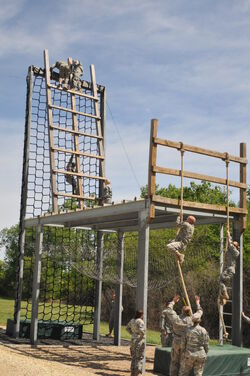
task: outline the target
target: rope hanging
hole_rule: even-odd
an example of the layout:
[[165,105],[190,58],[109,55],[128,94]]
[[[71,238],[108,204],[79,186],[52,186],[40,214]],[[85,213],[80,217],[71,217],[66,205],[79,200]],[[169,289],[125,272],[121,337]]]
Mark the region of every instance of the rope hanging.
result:
[[[227,234],[230,229],[229,216],[229,156],[227,152],[226,155],[225,161],[226,165],[226,174],[227,192],[227,217],[226,228]],[[226,236],[226,239],[225,252],[226,254],[228,247],[228,236]]]

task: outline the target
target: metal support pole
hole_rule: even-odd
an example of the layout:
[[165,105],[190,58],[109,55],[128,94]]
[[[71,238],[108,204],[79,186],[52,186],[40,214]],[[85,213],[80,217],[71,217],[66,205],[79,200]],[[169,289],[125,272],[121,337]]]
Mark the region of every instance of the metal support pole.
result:
[[[220,276],[223,272],[224,256],[224,226],[222,223],[220,226]],[[221,321],[220,317],[223,317],[223,305],[219,305],[220,314],[219,315],[219,345],[222,346],[223,344],[223,325]]]
[[[147,325],[147,307],[148,285],[148,269],[149,247],[149,225],[147,220],[148,216],[148,210],[144,210],[146,211],[141,211],[138,215],[138,226],[139,230],[138,235],[138,254],[137,275],[137,279],[136,302],[136,310],[143,310],[144,314],[144,318],[145,328]],[[145,366],[146,358],[144,354],[144,358],[143,373],[145,370]]]
[[237,223],[233,223],[233,240],[237,241],[240,245],[240,254],[237,259],[236,266],[236,272],[233,278],[232,295],[232,344],[241,347],[242,345],[242,318],[243,302],[242,304],[243,296],[243,235],[241,232],[241,225],[240,221],[235,222]]
[[98,274],[98,278],[96,282],[96,300],[95,307],[94,320],[93,335],[93,339],[99,341],[100,333],[100,329],[101,307],[102,286],[103,266],[103,258],[104,238],[104,234],[102,231],[98,231],[97,234],[97,262]]
[[114,345],[120,346],[121,342],[121,335],[122,313],[122,301],[123,279],[123,275],[124,253],[124,234],[122,231],[118,231],[117,238],[118,236],[117,258],[116,270],[117,272],[118,282],[116,286],[115,312],[114,329]]
[[24,219],[26,215],[27,192],[28,182],[29,155],[30,147],[30,132],[32,109],[32,99],[33,77],[33,67],[30,65],[27,77],[26,111],[25,120],[24,150],[23,151],[23,164],[22,179],[21,200],[20,215],[19,224],[19,239],[18,243],[19,259],[19,263],[17,275],[17,285],[15,302],[14,313],[14,320],[13,337],[19,338],[21,309],[22,289],[23,280],[24,258],[25,230],[24,225]]
[[40,223],[37,225],[36,232],[36,240],[35,257],[34,272],[33,277],[32,300],[32,314],[31,319],[30,340],[32,345],[36,345],[38,336],[38,311],[39,299],[40,289],[41,267],[42,248],[43,236],[43,228]]

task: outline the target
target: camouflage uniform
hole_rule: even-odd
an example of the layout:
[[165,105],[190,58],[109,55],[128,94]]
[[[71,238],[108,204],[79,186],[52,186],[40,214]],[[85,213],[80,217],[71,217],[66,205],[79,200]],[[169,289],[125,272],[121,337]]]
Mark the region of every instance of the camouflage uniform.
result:
[[143,373],[143,367],[145,351],[145,325],[143,320],[139,318],[137,319],[132,319],[128,324],[126,328],[126,329],[131,335],[132,336],[131,341],[130,351],[132,359],[131,362],[131,376],[136,376]]
[[162,347],[170,347],[172,346],[173,336],[173,328],[171,323],[167,316],[167,311],[166,309],[162,311],[162,312],[160,320],[161,340]]
[[78,89],[80,91],[82,86],[81,79],[82,74],[83,76],[83,67],[80,61],[78,60],[74,60],[73,63],[73,78],[72,80],[73,88]]
[[203,312],[202,308],[198,304],[196,313],[192,316],[178,315],[173,309],[174,304],[173,300],[166,309],[168,317],[173,326],[173,336],[174,336],[172,345],[171,356],[170,371],[169,376],[178,376],[179,372],[184,365],[184,340],[186,329],[193,326],[192,318],[195,317],[199,318],[202,316]]
[[52,69],[54,68],[58,68],[59,72],[59,86],[61,86],[64,81],[64,87],[67,88],[70,76],[71,71],[71,67],[67,62],[61,61],[57,61],[53,66],[52,64]]
[[180,376],[189,376],[192,369],[194,370],[194,376],[202,376],[203,372],[209,347],[209,336],[205,328],[204,328],[199,325],[195,326],[187,329],[185,335],[184,339],[185,353],[184,368],[183,366],[179,375]]
[[[75,177],[72,175],[67,175],[69,174],[65,175],[65,178],[68,184],[72,185],[72,194],[78,194],[77,185]],[[76,170],[76,166],[74,162],[73,161],[73,155],[72,155],[67,165],[66,170],[70,172],[75,172]]]
[[236,265],[236,261],[240,253],[237,249],[235,245],[234,245],[231,237],[229,237],[229,241],[228,250],[226,254],[225,264],[225,268],[223,272],[220,276],[219,278],[220,288],[220,293],[222,297],[226,297],[227,295],[227,289],[225,285],[225,283],[230,283],[234,274],[235,274]]
[[103,189],[102,202],[105,203],[111,204],[112,202],[112,188],[110,184],[106,184],[108,185],[104,185]]
[[180,225],[180,229],[175,239],[171,241],[167,244],[167,249],[172,252],[177,253],[175,252],[185,251],[186,248],[188,244],[191,240],[194,232],[194,225],[186,221],[182,222],[180,222],[180,217],[178,217],[176,222],[179,227]]

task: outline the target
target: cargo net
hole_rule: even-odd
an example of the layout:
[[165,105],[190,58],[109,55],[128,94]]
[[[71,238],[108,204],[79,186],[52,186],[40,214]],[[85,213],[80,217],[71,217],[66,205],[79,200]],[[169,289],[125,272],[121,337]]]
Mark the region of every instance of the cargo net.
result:
[[[116,233],[105,233],[103,245],[103,272],[101,276],[98,264],[98,236],[96,231],[77,229],[71,229],[44,227],[39,305],[39,320],[46,321],[63,321],[67,323],[74,323],[91,324],[93,320],[95,301],[95,284],[98,279],[113,285],[120,281],[117,269],[117,253],[120,248],[119,239]],[[217,279],[219,272],[219,254],[220,245],[217,241],[212,242],[204,230],[200,228],[198,233],[188,247],[182,268],[188,292],[193,295],[205,288],[216,302],[218,291]],[[181,291],[178,272],[175,257],[167,251],[166,245],[170,238],[176,232],[171,230],[150,231],[148,286],[149,290],[162,289],[173,289]],[[26,235],[24,265],[23,297],[21,317],[26,320],[31,318],[32,294],[32,287],[36,232],[35,228],[26,229]],[[126,233],[124,240],[124,266],[122,283],[131,287],[137,287],[137,261],[138,239],[137,233]]]
[[[37,216],[52,211],[52,197],[49,142],[46,101],[45,79],[44,75],[34,73],[33,78],[31,124],[30,134],[29,153],[28,180],[26,216]],[[53,139],[55,148],[71,150],[75,150],[74,139],[74,134],[63,131],[57,129],[53,129]],[[72,130],[73,126],[72,113],[53,108],[53,125],[65,129]],[[81,135],[79,135],[79,151],[95,155],[100,155],[98,139]],[[81,172],[90,175],[99,176],[99,168],[100,160],[92,157],[84,156],[79,156],[80,160]],[[80,179],[84,196],[99,199],[99,180],[85,177]],[[61,107],[71,109],[71,98],[70,93],[51,88],[52,105]],[[78,131],[90,134],[97,135],[96,119],[77,114]],[[93,100],[75,95],[76,111],[94,115],[94,105]],[[56,189],[58,193],[70,194],[75,193],[71,183],[67,182],[65,174],[56,173]],[[59,151],[54,151],[55,170],[66,170],[67,166],[72,154]],[[59,210],[74,209],[79,207],[79,200],[58,195],[58,204]],[[91,90],[83,87],[81,92],[91,95]],[[57,82],[52,79],[50,84],[57,85]],[[76,177],[72,177],[68,175],[68,177],[74,180],[76,185]],[[72,160],[75,162],[75,155]],[[100,100],[100,92],[98,95]]]

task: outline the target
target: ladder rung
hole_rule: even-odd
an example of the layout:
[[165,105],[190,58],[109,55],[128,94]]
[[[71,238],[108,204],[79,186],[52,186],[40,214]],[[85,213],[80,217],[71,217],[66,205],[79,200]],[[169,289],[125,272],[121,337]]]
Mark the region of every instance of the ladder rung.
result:
[[90,114],[74,110],[67,108],[54,105],[53,106],[52,104],[48,106],[51,108],[52,108],[60,110],[67,112],[74,113],[72,114],[77,114],[88,117],[93,118],[99,120],[101,120],[101,118],[95,115]]
[[66,149],[54,147],[51,147],[52,150],[60,152],[73,154],[78,155],[85,156],[90,158],[103,159],[103,160],[105,159],[104,156],[100,156],[96,155],[83,152],[82,152]]
[[88,137],[92,138],[103,139],[103,137],[101,136],[96,135],[88,133],[77,131],[70,129],[64,128],[54,125],[53,124],[50,128],[65,132],[69,132],[70,133],[79,135]]
[[227,328],[232,329],[232,327],[230,326],[225,325],[226,328],[229,329]]
[[60,192],[55,192],[54,195],[57,196],[61,196],[75,198],[82,200],[95,200],[98,198],[91,196],[83,196],[72,194]]
[[60,169],[58,170],[56,169],[52,171],[55,173],[61,173],[61,174],[77,176],[82,177],[93,179],[104,180],[106,180],[106,177],[98,176],[91,175],[82,173],[73,172],[65,170],[60,170]]
[[97,101],[98,101],[98,98],[90,95],[69,89],[65,90],[64,88],[60,88],[54,85],[50,84],[48,84],[48,87],[59,90],[64,92],[68,92],[79,96],[85,97],[89,99],[91,99]]
[[232,316],[232,313],[227,312],[223,312],[223,315]]

